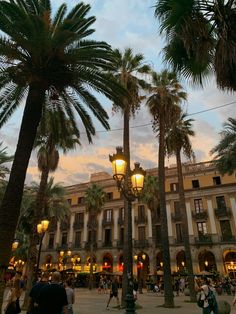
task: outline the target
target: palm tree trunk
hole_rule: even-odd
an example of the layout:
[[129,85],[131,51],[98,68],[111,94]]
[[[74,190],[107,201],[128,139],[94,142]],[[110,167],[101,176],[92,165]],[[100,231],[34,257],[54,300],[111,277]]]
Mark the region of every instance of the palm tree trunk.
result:
[[[122,287],[122,306],[126,306],[126,299],[127,295],[133,295],[132,281],[133,279],[133,260],[132,229],[132,203],[129,199],[124,199],[124,244],[123,248],[124,264],[123,274]],[[127,187],[129,183],[130,169],[130,157],[129,134],[129,111],[127,106],[124,110],[124,128],[123,139],[124,153],[127,163],[127,170],[125,179],[124,186]]]
[[[14,239],[15,231],[19,215],[26,173],[38,126],[41,118],[42,110],[45,94],[45,89],[37,85],[32,85],[29,89],[28,97],[27,98],[20,130],[17,146],[9,180],[2,202],[0,210],[0,231],[1,229],[0,238],[0,267],[7,267],[11,253],[11,245]],[[0,299],[1,301],[4,295],[0,294]]]
[[37,192],[36,205],[36,209],[35,216],[37,220],[36,223],[40,221],[43,217],[44,215],[48,215],[48,213],[45,213],[45,194],[47,186],[48,181],[49,171],[48,167],[44,167],[42,170],[41,175],[38,193]]
[[90,268],[89,272],[90,270],[89,275],[89,290],[92,290],[93,288],[93,255],[94,257],[93,250],[93,244],[91,244],[90,247]]
[[192,302],[196,302],[196,294],[194,282],[194,278],[192,261],[191,248],[190,249],[189,235],[188,224],[186,207],[185,200],[185,196],[183,182],[182,166],[181,161],[181,151],[179,148],[176,152],[176,157],[178,174],[179,192],[179,199],[181,211],[182,220],[182,224],[183,238],[185,251],[186,263],[188,274],[188,279],[190,294],[190,299]]
[[161,239],[163,255],[164,282],[164,306],[169,308],[174,307],[174,300],[172,282],[171,271],[170,258],[169,245],[168,230],[167,219],[166,208],[165,185],[165,146],[164,142],[165,128],[163,113],[161,116],[160,114],[159,131],[159,161],[158,165],[159,187],[160,208],[161,220],[161,231],[162,235]]

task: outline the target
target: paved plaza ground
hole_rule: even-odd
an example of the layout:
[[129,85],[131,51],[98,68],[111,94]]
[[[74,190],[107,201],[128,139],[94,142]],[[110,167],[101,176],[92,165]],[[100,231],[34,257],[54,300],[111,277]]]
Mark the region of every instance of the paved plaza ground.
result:
[[[173,309],[168,309],[160,307],[163,303],[163,297],[153,293],[148,293],[144,289],[144,293],[138,296],[138,304],[142,306],[142,308],[137,310],[137,314],[167,314],[171,313],[176,314],[201,314],[202,310],[195,304],[187,302],[185,301],[190,299],[189,297],[183,296],[175,297],[175,304],[177,307]],[[107,294],[98,294],[96,290],[88,291],[90,290],[80,288],[75,290],[76,292],[76,302],[74,306],[74,314],[92,314],[109,313],[109,312],[122,314],[125,311],[115,308],[116,304],[116,300],[114,299],[112,300],[110,305],[109,310],[106,310],[106,305],[109,295]],[[231,305],[232,303],[233,296],[224,295],[222,296],[218,296],[218,300],[227,300]],[[236,314],[236,306],[232,307],[231,314]],[[121,295],[121,290],[118,294]],[[23,314],[26,312],[21,312]]]

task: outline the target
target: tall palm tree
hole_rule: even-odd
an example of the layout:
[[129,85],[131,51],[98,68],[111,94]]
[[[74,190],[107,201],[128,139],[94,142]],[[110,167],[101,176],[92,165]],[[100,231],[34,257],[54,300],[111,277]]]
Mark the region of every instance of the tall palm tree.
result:
[[89,289],[91,290],[93,287],[93,276],[94,256],[95,258],[94,252],[96,248],[96,244],[97,222],[97,217],[100,212],[101,212],[102,208],[102,207],[105,203],[106,199],[107,196],[102,187],[97,184],[93,183],[90,187],[89,186],[85,193],[85,208],[89,215],[89,219],[88,226],[90,234],[90,238],[88,242],[89,247],[90,263]]
[[96,91],[115,101],[119,102],[119,95],[125,91],[105,73],[113,68],[114,57],[112,50],[108,44],[85,38],[95,32],[91,27],[95,21],[95,16],[88,16],[90,6],[81,2],[76,5],[68,12],[66,4],[61,5],[52,17],[51,0],[33,0],[29,1],[15,0],[2,0],[0,4],[0,91],[1,95],[0,108],[0,127],[5,123],[20,104],[25,103],[16,151],[8,184],[0,210],[0,227],[1,231],[0,242],[0,265],[7,265],[10,255],[10,250],[19,214],[26,172],[29,160],[35,139],[38,126],[42,116],[42,110],[45,105],[58,109],[76,125],[75,119],[77,114],[83,123],[88,126],[87,133],[89,139],[96,132],[91,118],[91,114],[96,117],[103,126],[108,129],[108,115],[91,91]]
[[214,72],[216,76],[217,84],[219,88],[226,90],[236,91],[236,79],[235,75],[236,67],[236,8],[234,0],[194,0],[190,1],[182,0],[157,0],[155,8],[155,15],[159,18],[160,24],[160,31],[166,33],[167,45],[164,49],[165,59],[173,66],[173,70],[182,74],[187,78],[192,77],[195,82],[202,83],[203,78]]
[[150,95],[146,103],[153,118],[153,126],[154,132],[158,134],[159,145],[158,162],[159,195],[160,203],[161,224],[163,260],[164,268],[164,278],[165,286],[164,284],[165,296],[165,307],[174,307],[173,293],[170,260],[168,230],[166,208],[165,183],[165,135],[176,115],[178,115],[180,110],[179,103],[183,100],[185,100],[187,96],[177,78],[175,73],[164,70],[159,74],[155,72],[152,73],[152,86],[150,89]]
[[167,153],[169,156],[174,154],[176,156],[177,166],[178,179],[179,191],[179,202],[181,211],[181,215],[183,236],[184,247],[185,249],[186,263],[189,279],[190,298],[192,302],[196,301],[196,295],[193,270],[191,248],[190,249],[189,235],[187,213],[185,200],[185,196],[183,178],[181,158],[181,151],[188,160],[194,159],[194,155],[189,137],[196,135],[192,129],[192,125],[193,119],[186,119],[186,113],[181,113],[172,124],[169,130],[166,135],[166,143]]
[[236,169],[236,119],[232,118],[228,118],[227,122],[224,123],[224,130],[220,132],[221,138],[219,143],[211,150],[211,154],[215,154],[215,161],[218,168],[221,173],[223,174],[227,173],[232,174]]
[[[140,106],[141,102],[143,98],[140,93],[140,89],[146,89],[148,86],[147,82],[141,78],[141,75],[150,73],[150,66],[144,63],[144,56],[141,54],[134,54],[131,48],[126,48],[123,53],[117,49],[114,52],[116,63],[113,75],[117,81],[119,83],[128,91],[129,95],[121,99],[122,106],[118,103],[115,102],[113,107],[114,111],[121,111],[123,115],[123,141],[124,153],[127,163],[127,170],[125,180],[125,186],[127,186],[130,174],[130,162],[129,125],[130,117],[135,115]],[[123,248],[124,264],[122,288],[122,305],[125,306],[125,299],[128,292],[132,295],[132,284],[128,282],[129,278],[132,283],[133,274],[132,263],[133,263],[132,244],[132,205],[131,201],[125,198],[124,201],[124,244]]]

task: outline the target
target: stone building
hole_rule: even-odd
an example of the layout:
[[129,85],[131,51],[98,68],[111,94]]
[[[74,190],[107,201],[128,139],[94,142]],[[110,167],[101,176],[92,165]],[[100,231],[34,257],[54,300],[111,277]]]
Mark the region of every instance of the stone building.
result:
[[[96,247],[94,259],[94,271],[106,271],[121,274],[123,267],[123,259],[122,250],[124,234],[123,227],[124,211],[122,198],[111,175],[104,172],[91,174],[90,182],[75,185],[66,187],[67,193],[67,199],[70,205],[70,217],[64,222],[58,222],[52,219],[47,233],[44,239],[40,267],[44,269],[51,269],[55,268],[60,270],[73,268],[75,272],[88,272],[90,263],[89,251],[91,234],[91,223],[95,224],[96,230]],[[193,262],[194,274],[208,272],[214,270],[233,277],[236,275],[236,178],[235,174],[221,176],[212,162],[203,162],[205,163],[183,164],[183,172],[189,234]],[[138,276],[142,270],[142,275],[151,274],[162,274],[163,263],[162,259],[160,221],[160,214],[158,210],[152,214],[146,205],[135,201],[132,206],[132,234],[133,240],[134,274]],[[179,203],[177,171],[176,167],[168,167],[166,171],[166,199],[172,273],[184,273],[186,264],[183,243]],[[90,221],[84,205],[84,195],[86,190],[91,183],[96,183],[102,186],[107,195],[107,200],[96,220]],[[148,169],[148,175],[157,175],[157,169]],[[151,236],[155,227],[156,237]]]

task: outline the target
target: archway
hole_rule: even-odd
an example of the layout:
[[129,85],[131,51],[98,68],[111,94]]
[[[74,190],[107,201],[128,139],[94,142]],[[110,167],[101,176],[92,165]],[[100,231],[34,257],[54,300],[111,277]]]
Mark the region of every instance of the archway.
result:
[[124,258],[122,253],[119,257],[118,264],[118,271],[123,273],[124,263]]
[[163,274],[163,255],[162,251],[161,251],[157,253],[156,258],[156,273],[158,276],[162,276]]
[[236,252],[234,251],[230,251],[225,254],[224,261],[225,268],[227,273],[230,278],[236,278]]
[[182,273],[186,272],[186,260],[185,251],[182,250],[178,252],[176,256],[177,271],[180,273]]
[[71,258],[72,268],[74,271],[81,272],[82,270],[81,261],[81,257],[77,254],[73,255]]
[[217,268],[214,254],[212,252],[205,250],[201,252],[200,252],[198,257],[199,263],[200,272],[211,272],[209,271],[217,270]]
[[113,271],[113,258],[111,254],[110,253],[106,253],[103,257],[102,270],[108,272],[112,273]]
[[[91,259],[90,256],[89,256],[86,261],[86,265],[84,267],[84,272],[90,272]],[[96,272],[97,271],[96,256],[93,256],[92,258],[93,272]]]

